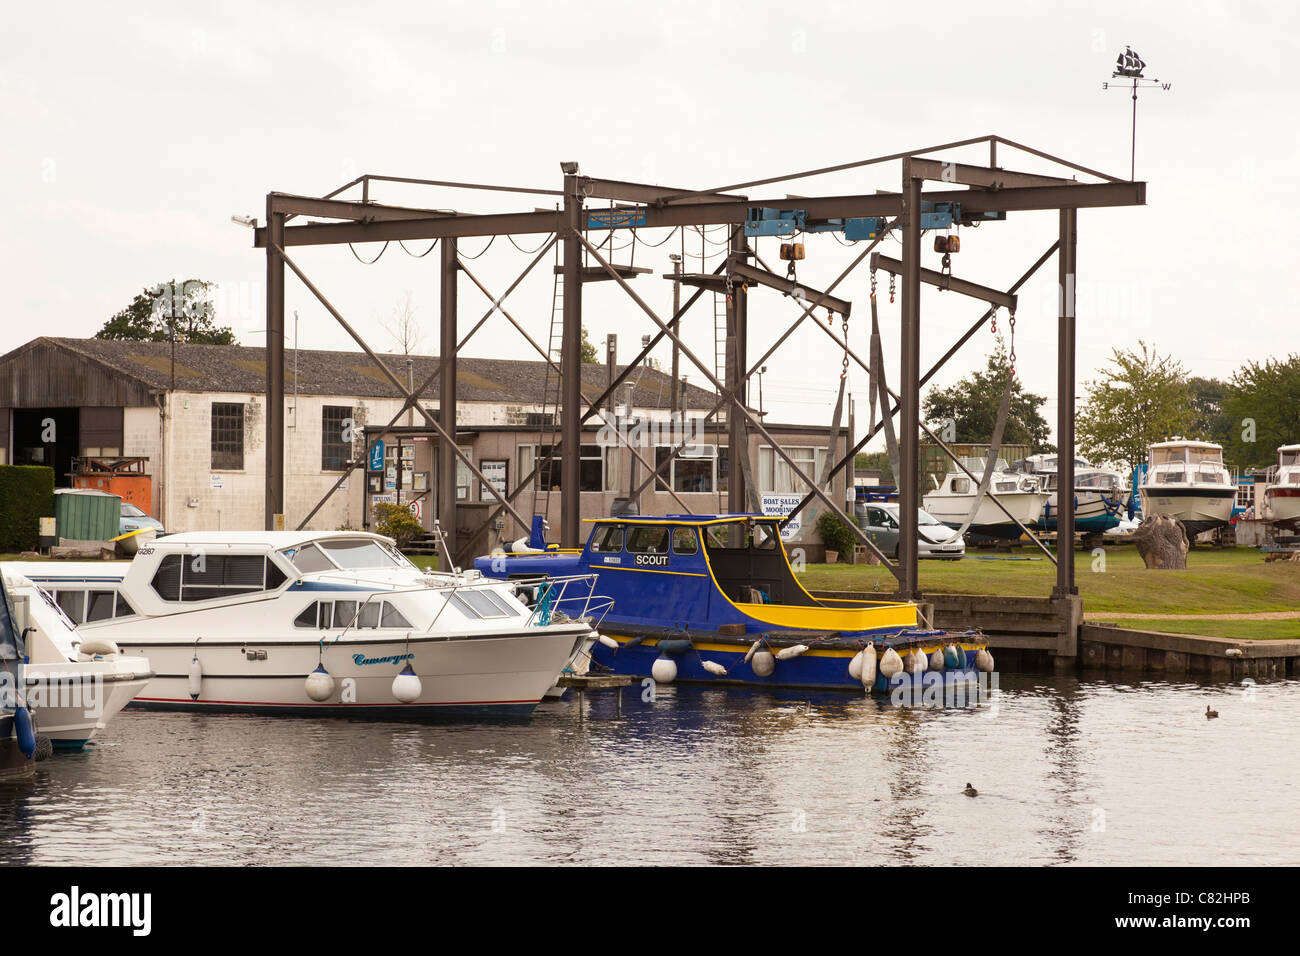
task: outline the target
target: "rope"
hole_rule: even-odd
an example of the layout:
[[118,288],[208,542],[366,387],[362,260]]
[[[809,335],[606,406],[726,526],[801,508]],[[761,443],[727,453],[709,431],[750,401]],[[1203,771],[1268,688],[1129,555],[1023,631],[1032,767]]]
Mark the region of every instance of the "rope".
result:
[[[674,227],[673,229],[664,240],[656,244],[649,243],[642,239],[640,240],[642,245],[646,248],[657,248],[663,245],[673,237],[682,227]],[[632,230],[634,238],[636,235],[636,229]]]
[[352,243],[348,243],[349,249],[357,260],[367,265],[371,265],[377,262],[385,252],[389,245],[389,241],[385,241],[384,245],[374,259],[367,261],[361,258],[357,253]]
[[460,258],[471,260],[476,259],[484,255],[495,241],[496,235],[493,235],[485,247],[477,254],[473,256],[461,254]]
[[533,255],[538,253],[551,239],[553,233],[547,235],[545,239],[534,249],[530,250],[526,250],[519,246],[515,241],[511,235],[507,234],[507,238],[516,249],[528,255]]
[[405,246],[402,240],[399,239],[398,242],[400,247],[409,255],[415,258],[422,258],[428,255],[438,243],[438,239],[434,239],[431,243],[430,247],[422,253],[418,254],[411,253]]

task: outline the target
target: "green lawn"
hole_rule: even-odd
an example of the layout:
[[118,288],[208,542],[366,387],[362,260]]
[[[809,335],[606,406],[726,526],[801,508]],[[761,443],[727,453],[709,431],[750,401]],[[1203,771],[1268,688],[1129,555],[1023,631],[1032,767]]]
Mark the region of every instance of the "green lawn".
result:
[[[1087,612],[1193,614],[1300,610],[1300,563],[1286,562],[1265,563],[1261,553],[1253,549],[1197,549],[1190,552],[1186,571],[1147,570],[1132,545],[1105,549],[1105,571],[1093,571],[1094,557],[1090,552],[1076,552],[1076,581]],[[1034,560],[981,560],[973,556],[954,562],[928,560],[920,562],[920,585],[923,591],[934,593],[969,593],[1014,596],[1048,596],[1055,581],[1055,567],[1034,548],[1019,548],[1016,557],[1038,557]],[[808,589],[871,591],[878,582],[880,591],[892,592],[895,579],[882,566],[809,565],[800,577]]]
[[1300,639],[1300,619],[1268,620],[1206,620],[1192,617],[1186,618],[1145,619],[1108,618],[1106,623],[1113,623],[1122,628],[1168,633],[1201,635],[1244,640]]

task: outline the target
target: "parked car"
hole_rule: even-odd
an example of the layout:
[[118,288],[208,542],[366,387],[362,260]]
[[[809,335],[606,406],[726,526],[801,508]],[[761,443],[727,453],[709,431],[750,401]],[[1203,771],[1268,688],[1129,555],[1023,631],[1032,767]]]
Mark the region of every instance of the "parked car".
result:
[[[892,502],[871,502],[860,507],[857,519],[860,527],[882,551],[889,555],[897,556],[899,540],[899,504]],[[965,552],[964,541],[960,538],[951,540],[956,530],[943,524],[923,510],[918,509],[918,557],[954,560],[962,558]]]
[[119,534],[124,534],[144,528],[153,528],[157,534],[164,534],[164,525],[150,516],[140,508],[128,502],[123,500],[120,507],[120,517]]

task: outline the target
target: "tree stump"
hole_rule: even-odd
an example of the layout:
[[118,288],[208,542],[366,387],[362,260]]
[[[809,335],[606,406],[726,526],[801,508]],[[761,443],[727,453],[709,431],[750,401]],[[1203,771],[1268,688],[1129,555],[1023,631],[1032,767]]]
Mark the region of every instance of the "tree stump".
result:
[[1138,552],[1148,569],[1187,569],[1186,558],[1189,546],[1184,527],[1177,519],[1167,516],[1154,516],[1146,518],[1134,533],[1133,540]]

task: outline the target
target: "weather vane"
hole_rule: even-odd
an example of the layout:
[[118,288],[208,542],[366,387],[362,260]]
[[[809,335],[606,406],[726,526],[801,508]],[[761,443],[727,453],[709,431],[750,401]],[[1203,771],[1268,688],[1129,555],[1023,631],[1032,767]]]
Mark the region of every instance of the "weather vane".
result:
[[[1135,180],[1136,113],[1139,87],[1159,88],[1168,91],[1172,84],[1153,78],[1147,78],[1143,74],[1146,64],[1131,47],[1126,46],[1125,51],[1117,57],[1116,67],[1111,79],[1122,78],[1131,82],[1133,108],[1131,147],[1131,180]],[[1102,83],[1103,90],[1130,88],[1128,83],[1112,84],[1109,80]]]

